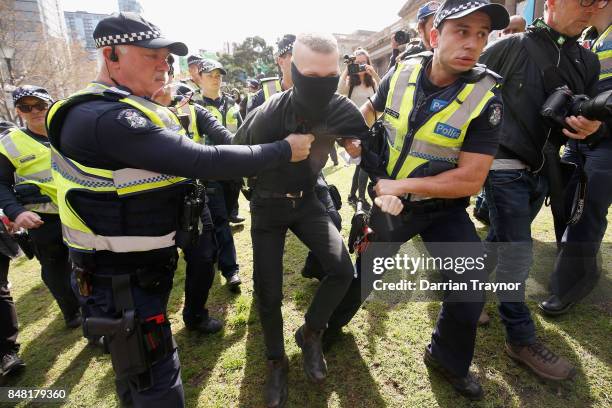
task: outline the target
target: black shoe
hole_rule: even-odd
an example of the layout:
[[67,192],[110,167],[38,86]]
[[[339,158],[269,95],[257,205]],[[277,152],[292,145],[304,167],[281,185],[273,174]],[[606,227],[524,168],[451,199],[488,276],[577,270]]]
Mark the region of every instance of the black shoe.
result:
[[21,358],[17,354],[14,350],[3,355],[2,354],[1,361],[1,372],[2,376],[7,376],[5,375],[13,374],[19,371],[24,368],[25,368],[25,364]]
[[242,223],[246,220],[245,218],[240,216],[241,215],[234,215],[229,217],[229,222],[233,224],[238,224]]
[[424,355],[424,361],[427,366],[438,372],[444,377],[446,381],[450,383],[456,391],[470,400],[475,401],[482,400],[484,396],[484,392],[478,381],[469,371],[466,377],[459,377],[453,374],[447,369],[437,360],[433,357],[427,345]]
[[211,334],[219,332],[223,328],[223,324],[221,321],[211,317],[203,318],[199,323],[185,323],[185,327],[189,330],[198,332],[204,334]]
[[551,295],[547,300],[543,301],[538,304],[539,309],[545,314],[549,316],[558,316],[566,313],[575,303],[571,302],[567,303],[563,303],[557,295]]
[[326,276],[318,271],[315,271],[315,268],[313,268],[312,263],[307,262],[304,266],[301,271],[301,276],[308,279],[312,279],[315,278],[320,281]]
[[360,199],[359,202],[361,202],[361,206],[363,211],[368,212],[371,210],[371,204],[365,199]]
[[280,408],[284,407],[287,401],[288,393],[288,371],[289,369],[287,356],[285,356],[280,360],[268,360],[267,365],[267,376],[264,390],[266,407],[271,408]]
[[323,355],[321,339],[323,331],[311,331],[305,323],[296,331],[295,336],[296,343],[302,350],[303,367],[308,378],[313,382],[320,383],[325,380],[327,373],[327,369],[326,362]]
[[76,313],[76,314],[70,317],[64,317],[66,327],[70,329],[74,329],[82,326],[82,317],[80,313]]
[[354,195],[349,195],[347,201],[350,205],[356,206],[358,200],[356,196]]
[[239,292],[240,290],[241,280],[238,273],[239,272],[235,272],[226,278],[226,283],[228,287],[229,290],[235,293]]

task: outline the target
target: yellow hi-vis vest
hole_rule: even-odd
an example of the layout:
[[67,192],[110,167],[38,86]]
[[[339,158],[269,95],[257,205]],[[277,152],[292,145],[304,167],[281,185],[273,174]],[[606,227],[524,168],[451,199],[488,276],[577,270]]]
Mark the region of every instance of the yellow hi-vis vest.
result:
[[4,132],[0,138],[0,154],[4,155],[11,163],[15,168],[15,185],[30,184],[36,185],[42,194],[50,198],[52,202],[36,204],[27,204],[23,206],[28,210],[43,213],[58,214],[56,186],[53,181],[51,169],[51,150],[39,142],[35,140],[26,133],[20,129],[15,128]]
[[[410,178],[416,169],[432,161],[443,161],[456,166],[461,148],[470,122],[478,116],[493,96],[492,89],[497,86],[497,79],[491,74],[484,75],[477,82],[464,84],[453,100],[417,128],[409,129],[409,118],[414,106],[415,92],[420,73],[423,69],[423,64],[426,58],[421,55],[416,56],[398,64],[395,72],[391,79],[383,119],[383,123],[386,129],[389,154],[386,170],[388,176],[394,179]],[[419,200],[425,198],[411,195],[411,200]],[[404,146],[405,140],[412,141],[410,145]]]
[[[118,253],[146,251],[174,246],[176,230],[162,236],[104,236],[95,234],[85,223],[72,206],[68,197],[71,191],[86,191],[92,193],[115,193],[118,199],[131,195],[144,193],[173,186],[186,180],[185,178],[139,169],[127,168],[112,170],[89,167],[65,156],[52,145],[51,154],[53,175],[57,188],[57,197],[64,241],[71,249],[90,252],[105,250]],[[109,98],[129,105],[142,113],[157,126],[171,129],[178,133],[185,134],[176,116],[168,109],[149,100],[132,95],[120,89],[107,87],[93,82],[85,89],[63,100],[57,101],[49,110],[46,120],[51,141],[58,140],[65,111],[76,104],[98,98]]]
[[[239,123],[238,124],[239,110],[239,106],[232,101],[231,102],[229,102],[233,105],[228,104],[228,110],[223,114],[219,109],[212,105],[206,105],[204,106],[209,112],[213,114],[218,121],[228,130],[233,133],[237,131]],[[224,98],[228,98],[228,96],[223,96]]]
[[178,115],[185,115],[188,117],[189,121],[187,128],[187,136],[197,143],[202,144],[207,144],[206,135],[200,135],[197,125],[197,115],[195,106],[191,103],[187,103],[177,108]]
[[265,78],[261,80],[262,87],[264,94],[264,101],[266,101],[274,94],[282,92],[282,89],[280,79],[277,77],[273,77],[269,78]]
[[610,25],[602,35],[600,35],[593,45],[592,51],[596,53],[599,59],[601,68],[599,80],[603,80],[612,77],[612,25]]

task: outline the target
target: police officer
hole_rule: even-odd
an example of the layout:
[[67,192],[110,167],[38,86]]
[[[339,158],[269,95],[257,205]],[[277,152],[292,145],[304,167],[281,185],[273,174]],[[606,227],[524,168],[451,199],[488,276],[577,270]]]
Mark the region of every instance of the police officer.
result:
[[430,32],[433,24],[434,16],[440,5],[440,3],[436,1],[430,1],[421,6],[417,12],[417,27],[419,38],[410,41],[406,46],[404,52],[400,53],[399,46],[395,40],[395,38],[392,38],[392,53],[390,59],[388,70],[394,67],[397,61],[403,60],[412,55],[426,51],[431,51],[432,49],[430,42]]
[[[266,403],[268,407],[284,406],[287,396],[287,380],[288,362],[285,354],[281,305],[282,301],[283,251],[287,230],[291,230],[328,269],[305,316],[305,324],[295,332],[296,342],[302,350],[304,369],[309,379],[318,383],[324,380],[327,370],[321,347],[321,335],[329,317],[352,280],[353,270],[348,252],[337,229],[313,192],[316,180],[327,159],[329,149],[338,137],[363,139],[367,134],[367,128],[355,105],[346,98],[335,93],[339,77],[337,42],[331,35],[303,34],[295,40],[291,67],[293,88],[275,96],[247,117],[234,139],[234,143],[247,144],[281,139],[286,134],[297,131],[315,134],[315,140],[309,160],[297,165],[287,165],[275,170],[261,172],[257,176],[251,200],[252,227],[251,231],[254,262],[254,282],[260,318],[262,323],[268,363],[268,374],[265,387]],[[344,139],[343,143],[351,155],[358,155],[361,151],[354,139]]]
[[19,117],[27,124],[24,128],[13,128],[4,132],[0,138],[0,207],[17,228],[27,229],[34,246],[35,255],[41,266],[41,276],[57,302],[63,315],[67,328],[78,328],[81,324],[81,316],[78,302],[70,287],[70,268],[68,258],[68,250],[62,240],[61,226],[57,208],[56,189],[52,179],[49,141],[45,127],[45,115],[53,101],[46,89],[37,86],[25,85],[16,89],[12,95]]
[[[550,281],[551,296],[538,305],[546,315],[555,316],[566,313],[571,306],[589,294],[596,284],[601,274],[601,266],[597,260],[599,248],[607,227],[607,213],[612,201],[612,168],[610,158],[612,154],[612,139],[610,135],[611,121],[606,121],[600,140],[586,144],[571,140],[565,146],[564,159],[574,164],[586,174],[588,182],[586,193],[584,211],[578,222],[568,226],[565,230]],[[592,28],[586,36],[591,50],[597,54],[601,67],[598,86],[599,93],[612,89],[612,7],[608,6],[594,15],[591,20]],[[568,202],[573,201],[579,178],[580,171],[577,170],[566,189]]]
[[[206,184],[209,189],[209,206],[215,227],[215,233],[218,246],[218,266],[227,283],[228,287],[231,291],[238,291],[241,283],[235,245],[229,222],[239,223],[245,219],[236,217],[241,181],[232,180],[230,181],[210,181]],[[200,93],[196,95],[195,102],[208,109],[222,125],[231,132],[235,132],[242,122],[238,106],[231,97],[221,92],[222,77],[228,73],[219,62],[204,58],[199,64],[199,72],[196,78],[197,83],[200,88]]]
[[247,112],[247,108],[250,102],[261,88],[261,84],[259,80],[254,78],[248,78],[246,82],[247,86],[247,95],[239,101],[240,110],[240,114],[242,118],[246,117]]
[[[206,193],[213,196],[220,193],[209,183],[207,188],[203,191],[205,204],[201,219],[203,227],[196,247],[185,249],[186,274],[185,287],[185,304],[183,310],[183,318],[187,328],[207,334],[219,331],[222,327],[222,322],[208,315],[208,311],[205,307],[209,292],[214,280],[214,264],[216,260],[218,250],[213,219],[208,204],[208,197]],[[183,125],[187,132],[187,136],[197,143],[210,146],[217,145],[231,145],[233,136],[208,110],[192,102],[190,98],[194,91],[184,86],[177,88],[178,98],[175,98],[175,108],[180,117],[187,120]]]
[[[267,101],[274,95],[285,91],[293,87],[291,66],[293,51],[293,47],[296,37],[294,34],[285,34],[282,39],[278,42],[277,47],[276,63],[282,75],[280,79],[276,77],[266,78],[262,79],[262,88],[254,97],[250,103],[247,111],[250,112],[263,104]],[[339,232],[342,226],[342,220],[339,210],[341,206],[341,200],[339,192],[334,199],[332,195],[332,187],[328,185],[323,174],[321,172],[315,186],[315,191],[316,195],[325,208]],[[312,252],[309,252],[306,258],[304,268],[303,266],[301,273],[304,278],[315,278],[321,280],[325,274],[325,269],[321,263]]]
[[[432,257],[483,259],[484,249],[466,210],[470,195],[477,193],[484,181],[498,146],[502,108],[502,103],[497,91],[498,76],[484,67],[475,65],[492,29],[503,29],[508,23],[508,14],[503,6],[483,1],[448,0],[436,13],[431,34],[432,53],[417,54],[400,63],[384,77],[372,102],[364,105],[361,110],[369,124],[374,122],[376,112],[384,112],[383,123],[386,130],[383,141],[388,147],[373,161],[369,153],[377,153],[368,146],[362,157],[362,164],[371,176],[381,176],[375,187],[376,196],[370,217],[370,226],[374,231],[373,241],[387,243],[383,246],[368,247],[356,263],[361,275],[355,281],[330,319],[325,341],[330,344],[357,311],[362,301],[373,289],[374,274],[371,262],[373,256],[393,257],[402,244],[419,234]],[[477,323],[484,299],[482,291],[447,291],[430,343],[426,348],[424,358],[427,365],[439,371],[454,388],[469,399],[477,400],[483,398],[483,389],[469,370],[474,351]],[[485,267],[464,272],[446,268],[441,271],[445,282],[487,281]]]
[[[523,289],[533,260],[531,224],[541,208],[546,196],[550,194],[557,238],[559,242],[567,220],[561,220],[564,216],[562,191],[563,187],[559,150],[568,139],[584,139],[592,134],[597,134],[601,123],[581,116],[570,116],[565,119],[566,128],[552,126],[543,119],[540,112],[548,96],[558,87],[565,85],[573,92],[594,97],[597,93],[599,66],[596,55],[578,44],[577,39],[591,17],[606,1],[547,0],[544,18],[538,19],[523,33],[504,37],[490,45],[483,53],[481,61],[505,78],[501,88],[505,106],[502,136],[499,148],[485,184],[485,190],[491,224],[486,241],[488,262],[491,270],[495,268],[497,281],[519,283]],[[513,359],[522,363],[543,379],[564,380],[573,377],[576,371],[569,361],[548,348],[536,335],[536,327],[522,293],[498,293],[500,315],[506,330],[505,352]]]
[[74,267],[74,285],[81,301],[88,303],[92,317],[85,320],[85,332],[105,334],[117,380],[117,391],[122,402],[142,407],[182,407],[184,400],[178,356],[165,312],[177,259],[176,245],[192,242],[201,207],[192,189],[183,177],[207,179],[250,175],[292,160],[301,160],[307,156],[312,138],[300,135],[289,135],[286,140],[265,145],[246,147],[214,147],[198,145],[185,137],[178,118],[171,111],[151,100],[165,84],[169,67],[166,61],[169,52],[184,56],[188,50],[185,44],[164,39],[157,27],[136,14],[124,12],[110,16],[100,21],[93,34],[100,58],[98,77],[88,87],[66,99],[56,102],[47,114],[47,125],[53,149],[53,174],[58,190],[58,201],[64,236]]
[[197,55],[190,55],[187,57],[188,71],[191,77],[182,81],[187,86],[196,91],[196,98],[200,92],[200,89],[196,81],[199,73],[199,65],[203,58]]

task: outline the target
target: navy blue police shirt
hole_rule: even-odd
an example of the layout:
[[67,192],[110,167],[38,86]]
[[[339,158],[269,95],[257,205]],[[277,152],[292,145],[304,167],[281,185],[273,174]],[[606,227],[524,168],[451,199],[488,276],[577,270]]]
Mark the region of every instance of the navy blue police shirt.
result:
[[[493,89],[494,96],[487,104],[478,117],[471,121],[464,139],[461,151],[495,156],[499,145],[501,125],[503,116],[503,105],[498,89]],[[431,60],[429,60],[421,71],[417,80],[417,87],[414,107],[418,109],[415,120],[416,126],[425,122],[435,113],[450,103],[463,88],[467,82],[467,78],[462,76],[451,85],[444,87],[439,87],[433,84],[425,74],[428,70]],[[377,112],[384,112],[391,79],[396,70],[395,66],[382,79],[378,89],[372,99],[373,106]]]

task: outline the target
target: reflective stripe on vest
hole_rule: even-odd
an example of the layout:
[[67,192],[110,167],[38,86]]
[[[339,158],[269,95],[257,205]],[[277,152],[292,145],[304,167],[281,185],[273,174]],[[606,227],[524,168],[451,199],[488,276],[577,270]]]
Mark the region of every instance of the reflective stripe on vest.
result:
[[188,135],[195,143],[205,144],[205,137],[202,137],[199,133],[197,125],[197,119],[196,108],[192,103],[188,103],[183,105],[179,106],[177,110],[180,115],[187,115],[189,122],[188,127]]
[[[106,236],[96,235],[85,223],[76,212],[67,198],[69,192],[75,190],[103,193],[116,193],[118,198],[152,191],[161,188],[165,188],[183,182],[185,178],[162,174],[141,169],[126,168],[113,171],[83,165],[67,157],[53,147],[51,151],[53,176],[57,186],[57,193],[64,240],[70,248],[85,251],[106,250],[116,252],[125,252],[146,251],[174,246],[175,231],[161,236]],[[68,99],[56,102],[51,108],[47,116],[47,124],[49,129],[59,128],[51,125],[58,111],[72,98],[88,94],[103,97],[108,92],[120,95],[118,102],[126,103],[142,113],[158,126],[175,130],[179,133],[185,134],[177,117],[169,110],[148,100],[127,94],[123,91],[97,84],[91,84],[88,88],[75,94]]]
[[592,51],[596,53],[600,61],[601,68],[599,80],[603,80],[612,77],[612,25],[610,25],[602,35],[597,39],[592,48]]
[[11,163],[15,168],[14,177],[15,181],[15,185],[28,184],[32,184],[36,186],[40,189],[41,194],[50,198],[52,202],[46,203],[39,203],[25,204],[24,207],[29,210],[41,213],[58,214],[57,199],[57,191],[53,179],[51,169],[51,153],[50,149],[34,139],[20,129],[15,128],[3,134],[0,138],[0,154],[4,155]]
[[280,80],[276,79],[272,80],[268,81],[262,82],[262,86],[264,93],[264,101],[266,101],[274,94],[282,92],[282,89]]
[[[486,75],[476,83],[464,85],[455,98],[443,108],[431,116],[429,120],[416,129],[409,129],[409,117],[413,108],[417,80],[422,69],[423,58],[408,59],[407,63],[400,63],[392,77],[383,120],[387,133],[389,148],[389,158],[387,168],[387,174],[398,179],[410,177],[416,169],[430,161],[443,161],[456,165],[462,144],[470,122],[480,114],[488,102],[494,95],[492,90],[496,85],[496,80],[490,75]],[[403,162],[399,162],[403,147],[409,133],[412,138],[410,149]]]

